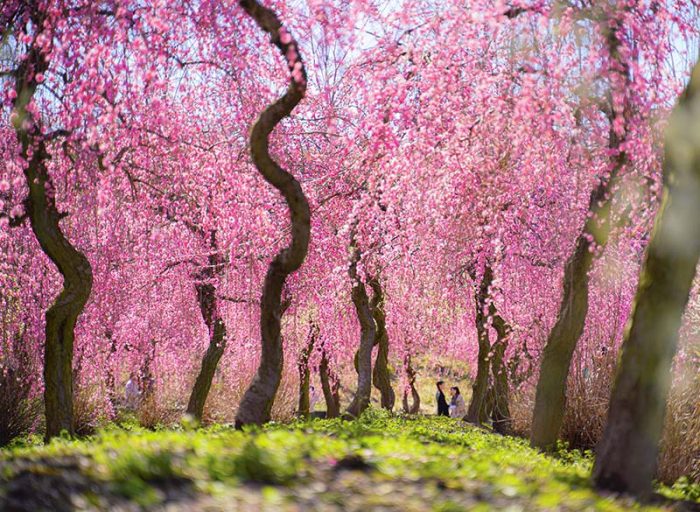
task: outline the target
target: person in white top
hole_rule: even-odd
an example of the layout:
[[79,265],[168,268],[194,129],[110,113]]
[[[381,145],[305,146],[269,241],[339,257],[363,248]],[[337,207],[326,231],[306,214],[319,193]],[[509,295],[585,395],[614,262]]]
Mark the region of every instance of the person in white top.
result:
[[310,390],[309,413],[313,413],[316,405],[319,399],[319,396],[315,389],[316,388],[312,385],[310,388]]
[[459,388],[455,386],[451,388],[451,402],[449,408],[449,416],[452,418],[463,418],[466,414],[466,407],[464,399],[461,394]]
[[141,394],[138,386],[136,374],[134,372],[130,372],[130,377],[125,386],[125,404],[127,409],[132,410],[136,410],[138,406],[139,400]]

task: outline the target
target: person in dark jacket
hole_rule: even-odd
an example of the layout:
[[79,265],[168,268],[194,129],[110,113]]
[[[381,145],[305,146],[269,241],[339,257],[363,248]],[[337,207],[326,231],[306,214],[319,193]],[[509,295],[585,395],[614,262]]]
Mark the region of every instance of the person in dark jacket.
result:
[[449,406],[447,402],[442,388],[444,384],[444,381],[438,381],[436,385],[437,385],[436,399],[437,403],[437,414],[441,416],[449,416]]

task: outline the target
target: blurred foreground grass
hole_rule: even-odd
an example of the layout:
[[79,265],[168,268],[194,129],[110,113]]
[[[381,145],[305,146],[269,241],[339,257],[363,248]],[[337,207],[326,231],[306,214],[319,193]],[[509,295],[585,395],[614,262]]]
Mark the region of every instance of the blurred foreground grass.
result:
[[[97,435],[79,440],[57,440],[44,447],[31,437],[0,451],[0,510],[291,510],[395,510],[408,511],[511,510],[665,510],[682,508],[667,502],[645,507],[629,499],[598,495],[589,487],[590,455],[563,451],[553,458],[530,449],[524,440],[498,436],[447,418],[415,417],[391,417],[382,411],[370,410],[358,421],[324,420],[272,425],[243,432],[222,426],[200,429],[187,428],[147,431],[127,423],[100,431]],[[660,494],[677,499],[697,499],[698,487],[681,482],[674,488],[660,488]]]

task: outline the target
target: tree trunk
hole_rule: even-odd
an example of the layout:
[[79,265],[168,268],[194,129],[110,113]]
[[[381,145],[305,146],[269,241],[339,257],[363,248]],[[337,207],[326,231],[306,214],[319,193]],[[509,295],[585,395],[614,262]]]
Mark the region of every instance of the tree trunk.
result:
[[310,379],[309,360],[313,350],[318,332],[318,326],[312,322],[310,328],[307,344],[302,350],[298,360],[299,384],[299,395],[298,414],[306,419],[310,414]]
[[[21,155],[27,163],[24,172],[27,181],[28,193],[25,203],[32,229],[43,251],[56,266],[63,278],[63,289],[46,313],[44,373],[44,393],[47,441],[65,431],[72,435],[74,431],[73,408],[73,381],[72,364],[75,325],[90,295],[92,286],[92,270],[88,259],[68,241],[60,227],[61,216],[56,207],[53,185],[46,164],[50,158],[39,122],[26,108],[37,89],[36,74],[45,72],[48,67],[45,54],[34,45],[17,70],[15,88],[18,93],[13,106],[13,124],[21,149]],[[43,14],[34,12],[32,16],[38,34],[43,30]]]
[[[489,381],[490,355],[491,347],[488,334],[487,316],[485,310],[488,299],[489,289],[493,280],[492,268],[488,264],[484,271],[479,287],[475,295],[476,313],[475,317],[478,339],[478,353],[477,374],[472,387],[472,395],[465,420],[478,425],[482,424],[488,416],[486,401]],[[476,273],[471,272],[472,280],[476,281]]]
[[665,192],[641,272],[630,324],[623,343],[620,366],[613,388],[605,431],[598,446],[593,475],[596,487],[602,489],[648,497],[652,490],[652,481],[656,470],[659,440],[661,435],[670,381],[670,371],[678,340],[678,331],[696,271],[700,250],[700,150],[696,135],[700,129],[700,62],[695,67],[689,84],[672,116],[666,136],[664,171]]
[[375,387],[379,390],[381,397],[381,407],[386,409],[392,412],[396,399],[395,394],[391,385],[390,374],[388,365],[389,343],[388,335],[386,327],[386,319],[383,290],[380,282],[378,278],[373,278],[369,283],[373,290],[374,294],[371,303],[371,308],[373,317],[376,324],[376,332],[375,343],[378,347],[377,354],[373,371],[373,382]]
[[270,264],[265,278],[261,300],[261,359],[256,375],[243,397],[236,418],[236,425],[240,427],[247,424],[260,424],[269,421],[272,407],[281,379],[283,364],[283,349],[281,335],[281,323],[282,311],[281,296],[287,277],[301,266],[307,254],[310,235],[310,211],[308,202],[298,181],[275,162],[269,154],[268,137],[278,123],[288,116],[306,93],[306,74],[297,43],[282,25],[274,12],[254,0],[240,0],[239,4],[271,38],[287,61],[292,78],[285,94],[262,112],[253,126],[250,138],[251,154],[254,164],[263,177],[282,194],[290,210],[291,222],[291,244],[280,251]]
[[[602,179],[590,195],[587,220],[581,233],[576,240],[575,250],[566,263],[564,275],[564,289],[556,322],[547,340],[543,351],[536,394],[530,442],[532,446],[545,450],[552,449],[555,445],[564,419],[568,375],[574,351],[584,328],[588,309],[589,287],[589,273],[594,260],[592,250],[606,246],[610,230],[610,212],[613,189],[617,181],[617,177],[626,162],[626,154],[623,149],[625,140],[624,135],[618,135],[615,129],[616,114],[611,101],[608,114],[610,124],[609,147],[614,152],[610,177]],[[613,20],[609,20],[607,37],[611,58],[614,63],[611,69],[620,76],[620,82],[625,88],[629,83],[629,70],[620,53],[620,43],[617,33],[618,28]],[[626,111],[621,114],[626,125]]]
[[150,341],[150,346],[149,351],[143,361],[138,376],[138,386],[141,391],[141,398],[140,402],[142,405],[148,401],[153,395],[155,384],[155,379],[152,366],[156,355],[156,339],[152,338]]
[[356,393],[346,412],[350,417],[357,417],[370,405],[372,372],[372,354],[376,333],[376,325],[370,307],[366,288],[361,278],[357,273],[357,265],[360,259],[360,252],[355,245],[354,236],[351,245],[351,256],[349,274],[353,282],[351,296],[360,324],[361,334],[360,345],[357,359],[358,381]]
[[220,314],[216,288],[212,280],[222,272],[225,262],[219,250],[216,240],[216,232],[212,231],[210,238],[210,246],[211,252],[208,257],[207,265],[199,271],[195,285],[200,312],[209,332],[209,345],[202,359],[200,369],[191,392],[186,413],[192,416],[201,423],[206,402],[218,364],[225,350],[227,330],[224,321]]
[[509,390],[507,369],[504,361],[507,344],[507,338],[508,332],[502,333],[496,325],[496,320],[493,321],[497,331],[498,340],[494,343],[491,362],[492,376],[492,407],[491,416],[494,431],[504,435],[512,433],[512,422],[509,407]]
[[106,359],[107,371],[106,381],[107,395],[113,410],[115,410],[117,404],[116,379],[112,362],[117,350],[116,340],[114,338],[112,330],[108,328],[105,332],[105,337],[108,342],[110,347],[109,354]]
[[[588,308],[588,275],[593,259],[587,235],[590,229],[586,229],[578,238],[575,253],[567,260],[564,277],[564,290],[556,323],[549,336],[543,351],[537,388],[531,436],[531,445],[543,449],[554,448],[563,420],[565,405],[568,374],[574,350],[584,327]],[[594,196],[598,195],[599,187],[591,197],[591,205],[595,204]]]
[[331,382],[332,378],[325,348],[323,346],[319,370],[320,378],[327,409],[326,418],[337,418],[340,414],[340,404],[338,386],[338,382],[336,378]]
[[412,366],[410,356],[406,356],[404,365],[408,380],[409,387],[413,404],[409,406],[408,391],[404,390],[402,403],[404,412],[408,414],[417,414],[420,409],[420,396],[415,386],[416,373]]

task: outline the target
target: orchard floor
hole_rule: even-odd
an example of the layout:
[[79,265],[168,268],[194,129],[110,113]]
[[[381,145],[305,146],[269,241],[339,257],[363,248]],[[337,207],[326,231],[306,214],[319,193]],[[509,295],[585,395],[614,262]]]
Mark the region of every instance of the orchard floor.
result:
[[[29,439],[0,451],[0,511],[126,510],[215,511],[374,511],[547,510],[700,510],[698,502],[660,502],[653,506],[643,506],[630,499],[596,494],[588,485],[591,457],[573,452],[561,452],[556,456],[545,456],[529,448],[524,440],[495,435],[451,419],[422,417],[398,418],[373,410],[357,421],[319,420],[282,425],[270,425],[261,430],[242,432],[221,426],[198,430],[182,428],[149,432],[127,424],[104,430],[92,437],[74,441],[58,440],[45,447]],[[691,498],[698,488],[659,488],[661,494],[678,500]]]

